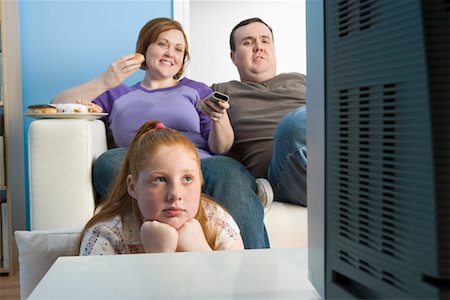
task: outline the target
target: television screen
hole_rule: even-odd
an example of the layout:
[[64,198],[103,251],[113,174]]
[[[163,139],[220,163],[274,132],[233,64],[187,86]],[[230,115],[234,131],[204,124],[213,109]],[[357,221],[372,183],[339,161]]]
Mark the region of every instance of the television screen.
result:
[[[323,146],[317,137],[308,137],[308,199],[309,219],[314,220],[319,207],[323,222],[323,242],[316,242],[317,229],[310,228],[310,263],[312,280],[326,298],[407,299],[449,299],[450,258],[449,260],[450,211],[449,202],[449,115],[450,57],[449,38],[450,2],[442,0],[341,0],[307,4],[307,36],[318,33],[316,28],[323,28],[323,52],[315,50],[308,44],[308,118],[322,119]],[[309,176],[316,176],[323,171],[323,192],[318,192]],[[314,250],[323,245],[323,274],[317,271],[318,257]],[[308,120],[308,135],[318,129],[311,129],[318,121]],[[316,167],[313,163],[323,151],[323,163]],[[322,64],[314,71],[318,55],[322,55]],[[306,41],[319,45],[317,36]],[[311,204],[321,198],[324,204]],[[314,22],[323,22],[315,28]],[[319,152],[314,147],[323,147]]]

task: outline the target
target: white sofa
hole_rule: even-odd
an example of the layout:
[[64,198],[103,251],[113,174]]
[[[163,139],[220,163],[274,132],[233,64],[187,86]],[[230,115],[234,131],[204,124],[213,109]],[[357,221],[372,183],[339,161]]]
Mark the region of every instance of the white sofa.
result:
[[[31,230],[45,230],[72,227],[83,225],[94,213],[94,195],[91,180],[91,172],[92,164],[97,157],[107,149],[106,136],[104,123],[99,120],[71,119],[40,119],[32,122],[28,132],[29,160],[30,224]],[[305,247],[307,242],[307,213],[305,208],[298,206],[275,202],[271,206],[266,208],[265,223],[272,248],[295,247]]]

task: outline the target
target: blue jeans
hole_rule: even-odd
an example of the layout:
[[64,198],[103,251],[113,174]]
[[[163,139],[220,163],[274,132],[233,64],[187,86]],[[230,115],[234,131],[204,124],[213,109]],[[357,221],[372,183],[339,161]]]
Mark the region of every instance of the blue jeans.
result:
[[212,197],[219,203],[226,208],[233,217],[239,226],[244,243],[245,249],[269,248],[269,243],[267,233],[263,222],[264,216],[264,210],[260,200],[255,191],[256,187],[255,179],[247,169],[239,162],[229,157],[223,156],[213,156],[201,160],[201,165],[204,178],[203,192]]
[[274,140],[273,156],[268,171],[268,178],[274,191],[274,201],[286,202],[306,206],[306,177],[307,161],[306,138],[306,105],[287,114],[282,118],[277,126],[275,133]]
[[122,147],[118,148],[114,148],[107,151],[100,155],[95,161],[93,165],[92,175],[93,185],[96,192],[96,204],[100,203],[106,196],[110,187],[119,171],[122,162],[125,156],[127,149],[126,147]]
[[[269,243],[267,233],[263,222],[264,216],[264,209],[255,191],[256,189],[255,179],[242,164],[231,158],[223,156],[213,156],[201,160],[201,166],[204,179],[204,183],[202,189],[204,193],[212,197],[219,203],[228,210],[235,220],[239,227],[244,243],[245,248],[249,249],[264,248],[269,248]],[[122,147],[109,150],[104,153],[95,161],[93,169],[93,181],[94,187],[100,199],[104,198],[118,171],[127,149]]]

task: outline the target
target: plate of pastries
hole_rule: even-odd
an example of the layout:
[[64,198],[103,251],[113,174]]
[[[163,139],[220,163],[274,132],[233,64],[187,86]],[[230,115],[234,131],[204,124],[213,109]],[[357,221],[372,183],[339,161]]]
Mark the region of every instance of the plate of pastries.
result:
[[78,101],[75,103],[67,103],[45,104],[37,104],[29,105],[25,114],[25,116],[41,119],[99,119],[109,114],[104,113],[101,107],[94,103],[86,101]]

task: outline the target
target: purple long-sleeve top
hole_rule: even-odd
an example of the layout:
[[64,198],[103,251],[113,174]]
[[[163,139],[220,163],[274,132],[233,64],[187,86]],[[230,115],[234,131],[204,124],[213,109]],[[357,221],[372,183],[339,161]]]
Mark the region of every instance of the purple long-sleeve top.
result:
[[213,154],[208,147],[208,138],[210,130],[210,120],[201,112],[196,109],[196,104],[213,92],[206,84],[188,79],[183,77],[176,86],[154,90],[148,90],[142,87],[139,82],[132,86],[122,84],[100,95],[94,102],[103,108],[103,111],[109,114],[105,120],[113,136],[116,146],[128,146],[138,129],[146,122],[150,120],[158,120],[164,123],[166,127],[172,128],[177,130],[191,140],[198,150],[200,158],[204,158]]

